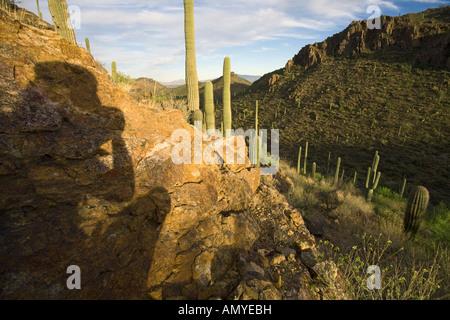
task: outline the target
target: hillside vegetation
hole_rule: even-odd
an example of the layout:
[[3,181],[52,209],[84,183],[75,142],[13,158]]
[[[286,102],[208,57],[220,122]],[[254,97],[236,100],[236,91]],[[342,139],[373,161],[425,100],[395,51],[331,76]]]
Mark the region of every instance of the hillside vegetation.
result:
[[[303,211],[308,228],[321,242],[322,254],[335,260],[357,299],[448,299],[448,251],[450,228],[449,184],[450,172],[449,160],[450,102],[448,95],[450,80],[449,30],[450,22],[450,6],[400,17],[382,17],[382,30],[368,30],[365,21],[354,21],[343,31],[319,43],[306,46],[281,69],[265,75],[242,94],[233,100],[233,127],[254,128],[256,100],[259,105],[259,128],[280,129],[280,156],[289,163],[282,162],[283,173],[292,180],[292,186],[285,194],[290,203]],[[430,206],[418,234],[413,241],[404,237],[402,230],[408,193],[417,185],[426,186],[430,192]],[[383,174],[371,201],[367,201],[366,176],[376,150],[380,156],[379,171]],[[375,263],[383,269],[383,290],[372,292],[366,290],[364,281],[367,267]],[[303,148],[303,155],[307,142],[309,147],[305,174],[298,174],[296,170],[299,148]],[[338,185],[333,180],[338,157],[341,161]],[[313,161],[317,164],[316,179],[311,178]],[[402,198],[400,194],[404,177],[408,181]],[[300,165],[303,171],[303,158]]]
[[382,16],[382,30],[368,30],[364,21],[354,22],[345,30],[321,43],[307,46],[300,51],[284,68],[264,76],[253,84],[246,93],[233,100],[234,120],[235,127],[251,128],[254,124],[255,100],[259,101],[259,116],[260,128],[280,128],[280,153],[283,158],[296,161],[299,147],[309,141],[309,163],[317,162],[318,171],[326,170],[329,151],[334,162],[340,156],[348,180],[358,171],[357,185],[361,186],[375,151],[379,151],[381,158],[380,164],[381,178],[380,184],[398,192],[404,177],[408,180],[406,194],[412,186],[421,184],[430,189],[432,205],[436,205],[442,200],[449,201],[450,172],[449,159],[450,144],[448,135],[450,126],[448,89],[450,80],[449,29],[450,6],[396,18]]

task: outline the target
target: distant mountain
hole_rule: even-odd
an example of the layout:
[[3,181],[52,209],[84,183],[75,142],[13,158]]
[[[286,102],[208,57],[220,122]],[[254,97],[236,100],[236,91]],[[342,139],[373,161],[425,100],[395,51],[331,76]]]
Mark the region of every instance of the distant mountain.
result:
[[[167,82],[162,82],[160,83],[169,88],[174,88],[179,87],[185,85],[185,81],[184,79],[180,79],[178,80],[171,81]],[[261,77],[262,76],[248,75],[243,75],[237,74],[238,77],[246,80],[252,83],[260,79]],[[221,78],[216,78],[212,79],[202,80],[199,82],[203,83],[207,81],[214,81],[219,79]]]
[[240,75],[238,74],[239,77],[244,79],[252,83],[260,79],[261,77],[262,76],[246,75]]
[[[236,96],[236,95],[244,92],[248,88],[253,84],[249,81],[242,78],[235,73],[231,71],[231,91],[232,97]],[[216,104],[221,104],[223,87],[223,76],[212,81],[214,88],[214,99],[216,102]],[[179,97],[186,97],[187,93],[186,85],[182,85],[172,89],[172,95]],[[199,82],[199,86],[200,100],[202,105],[204,91],[205,82]]]
[[158,97],[162,96],[166,96],[170,93],[171,89],[160,83],[152,79],[143,77],[135,80],[128,90],[130,95],[138,102],[144,100],[151,99],[154,94]]
[[185,80],[183,79],[178,79],[180,80],[176,80],[168,82],[162,82],[160,83],[169,88],[174,88],[179,87],[185,85]]

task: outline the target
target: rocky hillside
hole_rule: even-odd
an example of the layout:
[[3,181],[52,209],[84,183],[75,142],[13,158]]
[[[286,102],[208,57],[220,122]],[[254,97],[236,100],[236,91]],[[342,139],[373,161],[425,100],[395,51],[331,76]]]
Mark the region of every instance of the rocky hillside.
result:
[[[127,94],[113,85],[107,72],[84,49],[72,45],[48,28],[38,28],[36,20],[25,24],[13,19],[0,9],[0,231],[0,299],[165,299],[174,298],[206,299],[213,298],[244,299],[324,299],[348,297],[335,266],[332,262],[316,262],[316,243],[306,227],[301,213],[289,205],[277,189],[289,188],[289,180],[280,176],[270,185],[261,182],[259,170],[248,165],[225,166],[205,165],[175,165],[171,159],[171,152],[175,144],[171,139],[173,130],[184,128],[192,134],[194,130],[176,109],[152,109],[140,106]],[[81,290],[69,290],[66,285],[68,266],[79,266],[81,273]]]
[[155,98],[165,98],[171,95],[171,89],[152,79],[143,77],[135,80],[133,82],[130,86],[127,91],[128,91],[132,98],[139,102],[141,102]]
[[431,189],[431,200],[434,205],[442,200],[449,201],[450,168],[448,164],[450,145],[449,136],[450,128],[449,117],[450,103],[448,92],[450,81],[450,6],[396,17],[381,16],[381,30],[369,30],[365,21],[354,21],[346,29],[322,42],[306,46],[286,64],[285,68],[267,74],[253,84],[249,93],[234,100],[236,127],[252,128],[254,122],[253,111],[257,99],[260,107],[259,118],[261,128],[279,128],[281,132],[281,156],[295,163],[299,147],[309,141],[309,163],[317,162],[318,172],[326,173],[328,153],[332,151],[332,163],[341,156],[347,179],[352,179],[354,172],[358,172],[358,185],[363,187],[365,174],[377,149],[380,154],[381,185],[387,186],[398,192],[404,176],[408,181],[407,189],[420,183]]

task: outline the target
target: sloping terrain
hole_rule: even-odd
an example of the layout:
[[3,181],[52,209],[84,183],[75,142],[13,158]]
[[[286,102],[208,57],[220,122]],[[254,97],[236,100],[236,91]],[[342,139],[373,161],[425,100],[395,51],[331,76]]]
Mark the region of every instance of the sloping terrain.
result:
[[171,94],[171,89],[152,79],[143,77],[134,80],[130,87],[128,91],[132,98],[139,102],[145,100],[149,100],[153,98],[156,99],[160,98],[161,99],[169,97]]
[[281,130],[280,152],[281,156],[296,163],[299,148],[309,142],[308,163],[317,162],[318,172],[327,173],[328,152],[332,153],[332,168],[336,163],[337,157],[341,157],[346,179],[352,179],[354,171],[358,171],[358,186],[363,186],[367,169],[371,164],[376,149],[380,154],[381,185],[398,191],[404,177],[408,179],[407,190],[415,185],[422,184],[431,190],[431,202],[435,204],[442,200],[450,201],[450,168],[449,164],[450,100],[448,94],[450,79],[450,6],[399,17],[382,17],[382,30],[369,30],[365,21],[354,21],[343,31],[321,42],[306,46],[281,69],[266,75],[252,85],[250,92],[233,100],[234,119],[237,127],[249,128],[254,126],[254,115],[255,101],[259,101],[259,128],[277,128]]

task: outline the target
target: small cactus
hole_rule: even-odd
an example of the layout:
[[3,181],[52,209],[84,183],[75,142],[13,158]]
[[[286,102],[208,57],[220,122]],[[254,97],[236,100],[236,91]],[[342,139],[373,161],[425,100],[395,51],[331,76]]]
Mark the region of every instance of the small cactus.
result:
[[378,154],[378,152],[377,150],[373,161],[372,169],[373,175],[373,181],[371,182],[375,183],[375,182],[377,175],[378,166],[380,158]]
[[421,186],[417,186],[410,194],[408,198],[407,208],[406,209],[404,219],[404,232],[412,237],[416,234],[420,226],[421,221],[427,209],[429,202],[429,192],[425,187]]
[[315,179],[316,177],[316,162],[313,162],[312,169],[312,178]]
[[403,198],[403,195],[405,190],[407,179],[405,178],[404,177],[403,182],[401,189],[400,196],[401,197]]
[[300,146],[298,155],[297,170],[297,174],[300,175],[301,169],[301,159],[302,151],[302,147]]
[[213,85],[211,81],[207,81],[205,87],[204,95],[205,107],[205,115],[206,129],[207,131],[211,130],[215,130],[215,109],[214,104],[213,89]]
[[368,170],[366,179],[365,188],[367,189],[369,188],[369,184],[371,175],[371,167],[368,167]]
[[327,166],[327,176],[329,173],[330,165],[331,157],[331,153],[330,151],[328,155]]
[[115,61],[112,61],[111,68],[111,76],[114,82],[115,81],[117,80],[117,65]]
[[305,150],[304,163],[303,169],[303,173],[306,177],[307,171],[307,164],[308,148],[308,142],[306,142]]
[[87,51],[90,53],[91,53],[90,48],[90,43],[88,38],[85,39],[86,47]]
[[341,160],[340,156],[337,161],[336,171],[335,174],[335,178],[334,180],[335,184],[338,184],[339,180],[339,175]]
[[[369,189],[367,200],[370,202],[372,198],[374,190],[376,190],[377,187],[379,183],[381,175],[381,172],[377,171],[380,159],[380,157],[377,150],[376,150],[375,155],[372,163],[372,167],[369,167],[368,170],[366,179],[366,183],[365,185],[366,189]],[[373,172],[373,178],[371,178],[372,174]]]
[[355,171],[353,181],[353,185],[356,186],[357,180],[357,171]]

